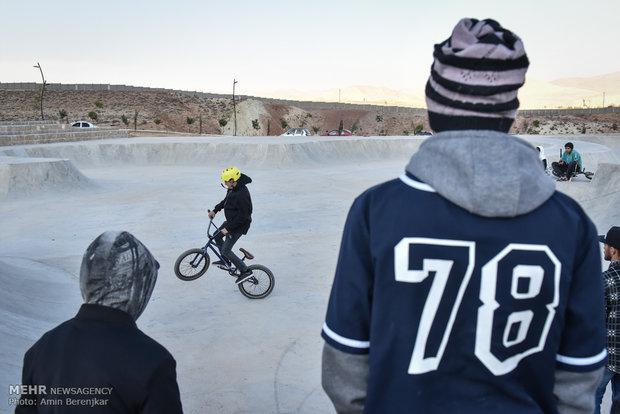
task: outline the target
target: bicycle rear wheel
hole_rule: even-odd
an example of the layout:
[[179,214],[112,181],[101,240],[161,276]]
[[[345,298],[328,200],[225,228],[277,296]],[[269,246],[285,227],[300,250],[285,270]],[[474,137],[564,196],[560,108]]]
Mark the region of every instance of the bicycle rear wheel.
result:
[[179,256],[175,263],[174,268],[175,273],[178,278],[185,281],[195,280],[204,274],[209,267],[210,261],[208,254],[205,254],[203,249],[195,248],[186,251]]
[[274,288],[275,280],[272,272],[267,267],[260,265],[251,265],[247,267],[253,272],[252,277],[243,283],[238,284],[238,288],[243,295],[251,299],[259,299],[264,298],[270,294]]

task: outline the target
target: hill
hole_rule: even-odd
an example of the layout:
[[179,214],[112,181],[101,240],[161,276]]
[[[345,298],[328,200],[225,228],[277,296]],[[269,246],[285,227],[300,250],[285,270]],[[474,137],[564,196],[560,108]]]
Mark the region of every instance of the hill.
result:
[[[49,89],[44,93],[44,112],[46,120],[57,120],[66,122],[78,120],[89,120],[88,113],[95,113],[97,125],[132,129],[135,134],[178,133],[203,134],[234,134],[233,104],[231,99],[206,97],[172,91],[110,91],[59,90]],[[303,127],[318,135],[339,127],[341,120],[344,128],[353,129],[357,135],[409,135],[417,128],[430,130],[425,112],[401,109],[384,106],[372,106],[350,109],[328,104],[317,107],[300,107],[285,103],[272,103],[254,98],[237,102],[237,135],[279,135],[292,127]],[[566,134],[583,133],[606,133],[617,132],[620,121],[620,113],[591,115],[539,116],[520,112],[511,132],[516,133]],[[0,89],[0,121],[23,121],[40,119],[40,96],[37,90]],[[553,95],[553,88],[547,91]]]

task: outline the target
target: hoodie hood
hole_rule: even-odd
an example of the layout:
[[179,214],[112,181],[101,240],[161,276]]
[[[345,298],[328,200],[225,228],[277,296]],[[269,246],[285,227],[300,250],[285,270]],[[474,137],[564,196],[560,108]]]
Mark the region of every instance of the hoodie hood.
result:
[[252,179],[248,176],[242,173],[240,177],[234,190],[236,190],[241,187],[246,186],[246,185],[251,183],[252,181]]
[[521,139],[501,132],[484,130],[462,130],[441,132],[426,140],[412,157],[406,168],[407,172],[433,187],[437,193],[457,205],[474,214],[486,217],[513,217],[531,212],[548,200],[555,191],[555,183],[541,168],[537,150],[527,142]]
[[159,264],[144,245],[136,238],[128,232],[107,231],[94,240],[85,252],[80,271],[80,288],[85,303],[105,306],[121,310],[131,315],[135,321],[144,310],[151,296],[156,281]]

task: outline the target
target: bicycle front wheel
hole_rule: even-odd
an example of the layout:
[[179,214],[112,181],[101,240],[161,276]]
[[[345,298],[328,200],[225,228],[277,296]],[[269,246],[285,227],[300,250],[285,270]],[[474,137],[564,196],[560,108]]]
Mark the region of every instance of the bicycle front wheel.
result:
[[275,280],[272,272],[267,267],[260,265],[250,265],[248,267],[253,273],[251,278],[242,283],[238,284],[238,288],[243,295],[251,299],[259,299],[264,298],[270,294],[274,288]]
[[194,248],[182,253],[176,261],[174,266],[174,270],[177,277],[182,280],[187,281],[195,280],[204,274],[209,267],[210,261],[208,254],[205,254],[204,250],[199,248]]

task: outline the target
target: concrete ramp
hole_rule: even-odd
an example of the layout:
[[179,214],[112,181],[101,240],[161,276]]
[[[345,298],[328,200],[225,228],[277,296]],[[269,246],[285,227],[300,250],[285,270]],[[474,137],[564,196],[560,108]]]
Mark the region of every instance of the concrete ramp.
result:
[[179,166],[215,164],[222,165],[235,165],[241,168],[259,167],[264,168],[279,168],[304,165],[309,167],[324,165],[328,163],[353,162],[388,159],[396,155],[411,154],[417,150],[423,139],[408,137],[400,137],[341,139],[321,139],[317,137],[305,140],[277,139],[280,137],[226,138],[184,137],[180,138],[145,138],[105,140],[89,142],[24,146],[0,147],[0,200],[4,199],[54,191],[61,192],[91,188],[97,186],[80,171],[95,167],[168,165]]
[[2,257],[0,261],[0,312],[2,319],[0,326],[0,333],[3,343],[1,358],[0,382],[3,386],[0,395],[1,401],[0,412],[10,412],[5,404],[8,400],[8,384],[21,384],[21,374],[24,350],[29,348],[40,335],[56,326],[59,322],[73,317],[81,304],[78,281],[76,277],[60,269],[45,265],[39,262],[24,258]]
[[64,191],[90,187],[94,185],[72,164],[71,160],[63,159],[10,157],[0,157],[0,199],[30,195],[36,193],[56,191]]
[[[372,185],[397,177],[424,139],[413,137],[196,137],[146,137],[43,145],[0,147],[0,198],[0,225],[0,336],[0,385],[6,394],[9,384],[19,384],[23,354],[45,331],[73,316],[81,303],[77,276],[83,252],[96,236],[107,230],[128,230],[146,244],[161,265],[158,280],[148,307],[138,321],[139,328],[162,344],[175,356],[184,412],[189,414],[288,413],[306,414],[333,413],[333,406],[320,387],[320,364],[323,341],[320,336],[346,214],[355,197]],[[238,244],[255,254],[254,262],[271,268],[277,281],[270,297],[252,301],[241,295],[231,276],[212,267],[201,278],[191,282],[179,281],[172,268],[180,253],[206,243],[207,211],[226,195],[218,179],[223,168],[234,164],[254,179],[250,187],[254,207],[252,229]],[[620,137],[600,137],[590,145],[587,137],[557,137],[533,136],[525,138],[534,145],[544,145],[550,160],[571,139],[582,155],[587,169],[596,172],[592,182],[582,176],[571,182],[557,182],[557,189],[578,199],[601,233],[620,221],[618,214],[620,167],[618,160]],[[0,413],[14,412],[0,391]],[[68,191],[77,187],[89,188],[97,184],[96,191]],[[54,196],[36,196],[54,188]],[[21,192],[29,197],[12,197]],[[214,220],[220,225],[222,213]]]
[[71,160],[78,168],[85,167],[117,165],[149,165],[153,164],[178,165],[198,165],[213,161],[250,166],[286,166],[302,164],[323,164],[336,161],[355,160],[378,160],[404,153],[411,154],[416,151],[423,139],[414,137],[349,137],[337,139],[317,137],[241,137],[167,137],[163,138],[138,138],[107,140],[89,142],[11,147],[0,147],[0,154],[12,157],[58,158]]
[[598,165],[595,175],[590,183],[582,182],[558,183],[558,189],[568,194],[578,201],[595,223],[600,234],[606,233],[611,226],[620,225],[620,188],[620,164],[603,163]]

